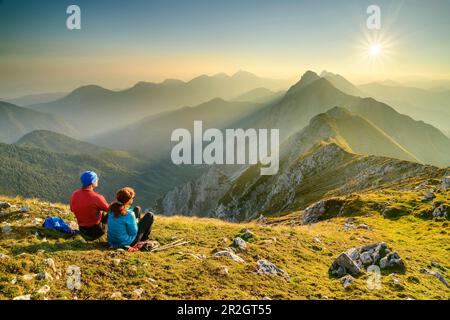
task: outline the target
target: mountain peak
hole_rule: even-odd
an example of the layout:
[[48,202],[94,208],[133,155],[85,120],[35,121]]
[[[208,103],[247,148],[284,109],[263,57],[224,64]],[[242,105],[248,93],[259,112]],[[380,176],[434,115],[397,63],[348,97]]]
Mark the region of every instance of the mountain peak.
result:
[[240,70],[238,71],[232,75],[233,78],[238,77],[256,77],[256,75],[250,72],[244,70]]
[[305,87],[316,81],[321,79],[326,81],[325,79],[318,76],[315,72],[311,71],[306,71],[302,76],[300,80],[287,91],[286,95],[289,95],[296,91]]

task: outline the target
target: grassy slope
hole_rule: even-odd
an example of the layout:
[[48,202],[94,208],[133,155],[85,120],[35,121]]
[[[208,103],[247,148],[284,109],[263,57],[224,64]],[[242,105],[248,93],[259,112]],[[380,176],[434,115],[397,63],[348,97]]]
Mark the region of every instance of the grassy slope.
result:
[[[122,253],[110,250],[101,242],[85,243],[79,237],[69,238],[45,230],[32,222],[35,217],[43,218],[48,215],[58,215],[69,221],[73,219],[66,206],[21,199],[0,197],[0,201],[8,201],[19,207],[26,203],[30,205],[32,211],[24,216],[9,209],[8,214],[0,218],[2,225],[8,222],[14,227],[11,235],[0,234],[0,253],[10,255],[9,259],[0,259],[0,299],[10,299],[21,294],[32,294],[32,298],[67,299],[109,299],[113,292],[120,291],[123,298],[135,298],[132,293],[135,289],[144,288],[143,299],[260,299],[267,296],[276,299],[450,299],[450,291],[434,277],[420,273],[419,268],[429,267],[431,261],[437,261],[442,268],[441,272],[446,278],[450,278],[450,244],[448,221],[435,221],[419,218],[415,208],[421,212],[423,205],[410,200],[423,197],[421,191],[396,192],[364,195],[352,214],[357,216],[356,223],[366,223],[373,229],[342,231],[345,217],[335,218],[309,226],[265,226],[254,224],[232,224],[217,220],[181,217],[157,217],[152,237],[163,244],[182,238],[192,242],[188,245],[157,253],[140,252],[136,253]],[[397,276],[405,290],[393,288],[389,270],[383,274],[381,290],[368,290],[366,283],[366,274],[357,279],[351,290],[344,290],[338,279],[329,278],[328,268],[339,253],[348,248],[385,240],[406,262],[406,272]],[[238,264],[225,257],[215,259],[210,255],[213,249],[226,247],[243,227],[249,227],[256,235],[256,240],[248,245],[248,251],[239,255],[245,260],[245,264]],[[393,205],[408,206],[410,214],[389,219],[384,218],[370,206],[371,201],[382,201],[391,199]],[[261,258],[266,259],[287,271],[291,277],[288,281],[279,276],[256,275],[256,261]],[[41,280],[24,281],[20,276],[45,270],[55,277],[60,271],[61,277],[48,283],[52,290],[46,295],[35,294],[46,282]],[[82,272],[82,288],[77,292],[72,292],[66,288],[66,268],[70,265],[79,265]],[[271,223],[294,222],[301,213],[293,213],[287,217],[272,219]],[[57,273],[46,267],[43,260],[50,257],[56,261]],[[313,250],[314,236],[321,239],[321,251]],[[218,271],[223,265],[229,268],[229,276],[220,275]],[[438,195],[439,201],[450,202],[448,193]],[[205,259],[196,258],[190,254],[205,254]],[[113,259],[123,259],[119,265],[115,265]],[[14,278],[18,279],[16,284],[9,283]],[[47,242],[41,241],[45,235]]]

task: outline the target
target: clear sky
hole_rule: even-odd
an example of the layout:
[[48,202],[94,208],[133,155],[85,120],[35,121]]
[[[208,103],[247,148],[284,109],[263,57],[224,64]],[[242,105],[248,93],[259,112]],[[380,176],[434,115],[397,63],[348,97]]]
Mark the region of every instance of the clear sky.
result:
[[[176,78],[187,80],[200,74],[233,73],[239,70],[246,70],[267,77],[296,79],[307,69],[340,73],[356,83],[375,80],[423,77],[431,79],[450,79],[450,0],[370,0],[219,0],[80,0],[0,0],[0,98],[6,98],[29,93],[67,91],[84,84],[94,83],[110,88],[128,87],[138,81],[160,81],[166,78]],[[366,7],[374,3],[381,7],[381,30],[378,34],[366,28]],[[69,31],[66,27],[66,7],[75,3],[81,7],[82,29]],[[369,55],[369,47],[374,41],[383,46],[376,58]]]

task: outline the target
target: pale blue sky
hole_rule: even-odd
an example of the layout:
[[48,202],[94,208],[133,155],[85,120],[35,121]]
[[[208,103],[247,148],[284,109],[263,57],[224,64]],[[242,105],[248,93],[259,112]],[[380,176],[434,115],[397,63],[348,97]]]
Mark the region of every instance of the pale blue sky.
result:
[[[157,81],[167,78],[179,78],[187,80],[199,74],[230,73],[243,69],[266,77],[295,78],[308,69],[336,71],[358,83],[375,79],[409,77],[450,78],[450,0],[399,0],[395,1],[335,0],[308,1],[294,0],[208,0],[163,1],[113,0],[84,0],[80,1],[48,0],[44,1],[0,0],[0,98],[26,93],[67,90],[86,83],[96,83],[111,88],[126,87],[140,80]],[[366,58],[365,35],[376,36],[365,28],[366,9],[369,4],[378,4],[382,10],[382,35],[389,47],[374,62]],[[82,30],[70,31],[65,28],[66,9],[69,4],[79,4],[82,12]]]

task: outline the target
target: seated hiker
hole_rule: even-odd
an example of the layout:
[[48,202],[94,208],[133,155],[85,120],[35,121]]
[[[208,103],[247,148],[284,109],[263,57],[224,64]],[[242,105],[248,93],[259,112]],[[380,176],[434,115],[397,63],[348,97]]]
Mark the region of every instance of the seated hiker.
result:
[[110,246],[116,248],[121,248],[129,246],[133,246],[139,242],[148,240],[153,222],[154,218],[153,213],[147,212],[141,219],[141,210],[139,206],[133,207],[131,206],[135,196],[135,192],[132,188],[126,187],[117,191],[116,196],[116,200],[111,203],[108,214],[108,231],[107,235]]
[[84,239],[91,241],[98,239],[105,234],[107,220],[108,204],[104,197],[93,190],[98,186],[98,177],[96,173],[92,171],[86,171],[81,175],[80,180],[83,187],[73,193],[70,200],[70,208],[76,217],[80,232]]

